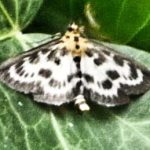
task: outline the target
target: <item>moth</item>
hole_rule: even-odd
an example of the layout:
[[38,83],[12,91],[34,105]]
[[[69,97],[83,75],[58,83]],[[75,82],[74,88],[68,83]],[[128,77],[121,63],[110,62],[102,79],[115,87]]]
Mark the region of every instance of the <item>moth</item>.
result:
[[68,28],[64,35],[56,39],[25,52],[13,58],[11,58],[3,62],[0,66],[0,81],[6,84],[13,89],[26,93],[24,94],[32,93],[35,101],[58,106],[67,103],[74,102],[78,106],[81,111],[86,111],[90,109],[89,105],[86,102],[91,101],[98,103],[97,104],[109,107],[112,106],[116,106],[129,103],[130,100],[129,95],[138,95],[143,93],[150,89],[150,71],[146,68],[144,66],[140,65],[130,58],[124,56],[113,49],[105,46],[98,41],[90,39],[84,37],[82,28],[77,25],[73,22]]

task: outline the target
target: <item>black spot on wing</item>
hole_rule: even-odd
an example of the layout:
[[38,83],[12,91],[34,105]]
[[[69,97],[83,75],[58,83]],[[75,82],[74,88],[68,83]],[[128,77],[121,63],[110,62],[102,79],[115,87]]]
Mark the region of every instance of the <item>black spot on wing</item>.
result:
[[130,63],[129,65],[130,69],[130,77],[134,79],[136,79],[138,77],[137,70],[134,64]]
[[113,60],[114,58],[115,63],[120,66],[123,66],[124,65],[124,61],[123,58],[122,58],[118,55],[114,55]]
[[34,76],[34,73],[33,73],[29,76],[32,77]]
[[56,82],[57,84],[56,80],[52,79],[49,81],[49,85],[52,86],[56,86]]
[[68,53],[67,49],[66,48],[65,46],[64,48],[62,48],[61,52],[60,50],[60,55],[63,56],[67,55]]
[[98,66],[105,62],[105,58],[104,55],[100,54],[99,53],[98,58],[96,58],[93,60],[96,65]]
[[60,88],[61,87],[61,83],[58,81],[52,78],[49,82],[50,87],[56,87]]
[[46,54],[49,50],[50,49],[46,48],[41,50],[42,54]]
[[99,81],[98,80],[97,84],[100,89],[101,87],[101,85]]
[[57,50],[54,50],[52,51],[48,54],[47,59],[48,61],[55,57],[56,51]]
[[85,53],[88,57],[92,57],[93,55],[92,49],[88,49],[90,50],[86,50]]
[[72,78],[73,80],[74,75],[70,74],[72,75],[68,75],[67,79],[69,83],[70,81],[71,83]]
[[49,78],[51,76],[52,72],[48,69],[40,69],[39,74],[41,76],[45,78]]
[[19,76],[23,76],[25,72],[23,69],[19,74]]
[[38,52],[34,52],[36,53],[31,54],[29,58],[29,62],[34,64],[38,63],[40,58],[39,59]]
[[103,53],[109,56],[110,56],[110,51],[106,50],[103,50]]
[[109,70],[105,73],[113,80],[115,80],[119,78],[120,77],[119,73],[115,70]]
[[64,88],[66,86],[66,82],[64,81],[62,85]]
[[17,69],[21,67],[22,67],[23,63],[24,65],[24,60],[22,60],[16,64],[15,67]]
[[29,74],[27,72],[24,76],[25,78],[28,77]]
[[54,62],[56,63],[54,64],[60,65],[60,61],[61,62],[59,58],[55,58]]
[[16,70],[17,75],[18,74],[23,70],[23,66],[18,67]]
[[112,82],[108,79],[106,79],[106,80],[102,82],[102,85],[104,89],[111,89],[112,87]]
[[100,65],[101,63],[101,59],[100,61],[97,57],[95,60],[94,58],[94,62],[96,65]]
[[88,82],[94,82],[94,78],[90,75],[86,74],[83,74],[83,78],[85,78],[86,82],[90,83]]

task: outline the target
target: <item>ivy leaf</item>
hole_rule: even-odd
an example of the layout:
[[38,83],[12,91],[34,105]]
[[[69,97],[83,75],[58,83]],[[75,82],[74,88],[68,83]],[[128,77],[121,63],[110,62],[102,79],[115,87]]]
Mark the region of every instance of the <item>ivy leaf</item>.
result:
[[[59,107],[49,106],[34,102],[31,97],[12,90],[6,86],[1,84],[0,89],[0,149],[13,150],[21,150],[19,149],[28,150],[47,150],[51,149],[62,150],[74,150],[78,149],[82,150],[113,149],[111,150],[122,149],[131,149],[142,150],[140,149],[149,150],[150,148],[150,100],[150,91],[149,91],[143,95],[133,99],[129,105],[112,108],[107,108],[91,103],[91,111],[82,114],[77,111],[73,104],[70,104]],[[51,35],[37,34],[22,34],[11,39],[1,42],[0,49],[6,48],[8,50],[4,52],[2,51],[1,57],[4,57],[3,53],[7,53],[9,56],[9,48],[13,55],[21,51],[26,50],[26,48],[38,43],[44,39],[51,39]],[[108,46],[128,55],[132,53],[132,57],[141,63],[150,68],[150,54],[127,46],[105,43]]]
[[35,15],[37,12],[42,3],[42,0],[25,0],[21,1],[17,0],[0,0],[0,40],[2,40],[6,38],[10,37],[16,34],[26,27],[32,20]]

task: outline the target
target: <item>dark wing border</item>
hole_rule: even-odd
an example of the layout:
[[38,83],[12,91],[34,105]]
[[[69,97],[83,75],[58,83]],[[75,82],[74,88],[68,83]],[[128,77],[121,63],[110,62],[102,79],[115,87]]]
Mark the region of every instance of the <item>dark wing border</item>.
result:
[[0,64],[0,71],[2,71],[6,68],[8,68],[15,63],[16,63],[25,57],[26,57],[40,51],[42,49],[46,49],[54,45],[58,44],[62,42],[60,39],[62,37],[59,37],[53,40],[51,40],[47,42],[36,47],[32,48],[27,51],[25,51],[21,53],[20,52],[17,56],[10,58],[9,58],[5,61]]

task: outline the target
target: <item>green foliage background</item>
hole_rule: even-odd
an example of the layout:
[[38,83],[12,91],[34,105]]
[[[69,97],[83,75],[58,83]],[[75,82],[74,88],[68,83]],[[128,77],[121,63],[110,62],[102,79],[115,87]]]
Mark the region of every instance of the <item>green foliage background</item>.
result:
[[[92,110],[82,114],[77,111],[72,104],[67,105],[60,107],[49,106],[33,102],[31,96],[22,94],[8,88],[8,87],[0,83],[0,150],[52,150],[50,149],[59,150],[111,150],[150,150],[150,90],[142,96],[132,98],[130,105],[123,106],[115,108],[106,108],[94,104],[90,104]],[[85,26],[86,34],[90,37],[98,39],[105,38],[112,42],[131,45],[137,47],[133,48],[126,46],[106,43],[106,45],[134,58],[141,63],[149,68],[150,68],[150,54],[137,48],[141,48],[146,51],[150,51],[150,0],[139,1],[141,0],[55,0],[51,1],[45,0],[26,0],[22,1],[16,0],[0,0],[0,61],[2,61],[9,57],[15,56],[19,52],[29,49],[40,44],[43,39],[51,38],[51,34],[65,31],[66,26],[73,21]],[[47,33],[45,34],[36,34],[40,32]]]
[[148,0],[90,0],[55,0],[51,1],[45,0],[38,14],[32,23],[27,29],[28,32],[36,32],[55,33],[60,31],[65,31],[67,24],[74,21],[81,24],[85,26],[86,33],[92,37],[99,39],[100,35],[104,36],[109,40],[116,43],[126,44],[146,50],[150,51],[150,41],[149,43],[150,35],[150,1]]

